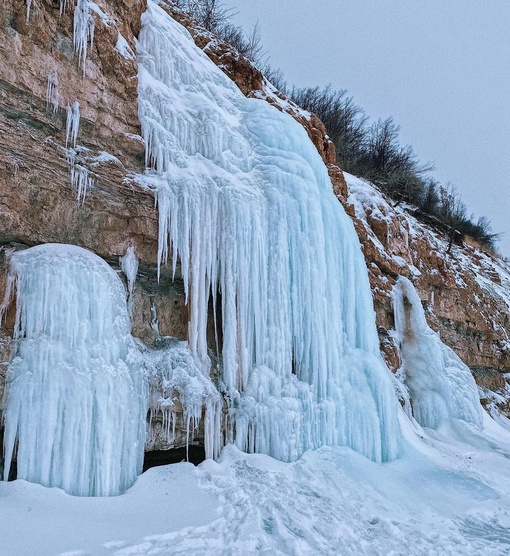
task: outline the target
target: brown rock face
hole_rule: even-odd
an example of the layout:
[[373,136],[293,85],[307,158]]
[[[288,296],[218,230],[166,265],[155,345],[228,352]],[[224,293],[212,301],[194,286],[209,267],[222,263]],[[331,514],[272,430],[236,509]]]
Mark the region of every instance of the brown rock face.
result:
[[[109,27],[96,19],[94,45],[89,51],[84,73],[73,50],[72,17],[70,13],[59,14],[59,2],[38,2],[27,24],[23,0],[7,0],[0,6],[1,38],[0,45],[2,94],[0,100],[0,181],[2,194],[0,204],[0,242],[14,241],[28,245],[44,242],[61,242],[74,243],[90,249],[104,257],[123,254],[130,241],[142,237],[138,249],[142,258],[155,263],[156,241],[151,241],[157,228],[152,196],[129,183],[130,172],[143,170],[145,145],[134,137],[140,132],[137,111],[137,67],[134,60],[123,57],[115,48],[119,31],[134,46],[132,29],[125,23],[117,25],[112,21]],[[77,163],[88,170],[96,185],[82,206],[78,206],[75,193],[70,189],[69,166],[66,160],[66,105],[80,102],[80,128],[77,142],[83,148],[77,155]],[[139,20],[143,2],[130,0],[110,16],[119,21]],[[48,77],[54,74],[58,76],[59,107],[56,113],[46,100]],[[118,159],[104,162],[93,161],[104,150]],[[110,6],[100,2],[99,6],[107,13]],[[131,13],[131,18],[125,19],[126,13]]]
[[[124,55],[116,49],[120,32],[133,51],[146,0],[97,0],[96,4],[105,14],[104,20],[94,13],[94,41],[83,67],[74,51],[72,9],[60,15],[59,1],[33,1],[28,22],[25,0],[6,0],[0,4],[0,303],[4,293],[7,269],[6,252],[43,243],[72,243],[89,249],[107,260],[114,268],[119,269],[118,257],[124,254],[128,246],[133,245],[140,260],[140,270],[134,293],[133,333],[147,343],[154,344],[158,338],[152,322],[158,320],[160,334],[187,338],[187,316],[182,280],[172,282],[164,268],[158,284],[156,268],[158,220],[152,192],[145,191],[135,184],[133,177],[145,169],[145,147],[140,135],[137,99],[137,64],[134,57]],[[66,135],[67,107],[77,101],[81,105],[75,164],[87,170],[95,183],[82,204],[77,203],[77,193],[71,189]],[[0,329],[0,400],[3,393],[5,374],[11,350],[14,306],[12,303]],[[58,79],[58,89],[47,102],[49,80],[54,81]],[[183,439],[177,437],[176,442],[182,445]],[[59,104],[54,110],[53,101]]]
[[397,369],[400,363],[394,342],[388,340],[387,331],[394,329],[391,290],[399,274],[412,280],[420,295],[429,325],[440,334],[443,341],[456,352],[473,371],[475,378],[482,387],[498,390],[504,387],[505,381],[502,374],[510,371],[510,270],[504,262],[465,243],[451,244],[447,231],[423,223],[413,216],[411,207],[392,207],[391,202],[373,187],[354,184],[351,188],[351,213],[355,215],[355,225],[360,238],[367,263],[384,355],[392,368]]

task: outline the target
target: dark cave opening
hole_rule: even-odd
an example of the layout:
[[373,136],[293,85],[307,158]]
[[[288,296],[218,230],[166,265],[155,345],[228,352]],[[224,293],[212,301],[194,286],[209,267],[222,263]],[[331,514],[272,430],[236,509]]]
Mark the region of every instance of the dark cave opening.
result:
[[143,467],[143,472],[144,472],[153,467],[161,466],[186,461],[194,465],[198,465],[205,460],[205,450],[204,446],[196,445],[189,445],[188,448],[183,447],[167,450],[154,450],[145,453]]

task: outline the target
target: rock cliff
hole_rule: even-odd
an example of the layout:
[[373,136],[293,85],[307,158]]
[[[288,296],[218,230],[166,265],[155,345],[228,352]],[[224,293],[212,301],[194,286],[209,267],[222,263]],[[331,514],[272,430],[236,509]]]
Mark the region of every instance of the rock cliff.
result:
[[[84,41],[75,46],[72,11],[56,0],[3,0],[0,11],[0,297],[5,289],[8,252],[45,242],[70,243],[90,249],[108,261],[121,274],[118,260],[132,244],[141,263],[134,293],[133,334],[149,345],[158,345],[159,335],[186,338],[188,316],[182,281],[163,269],[161,279],[157,281],[157,214],[152,193],[138,185],[136,175],[145,169],[145,148],[140,136],[137,101],[137,63],[133,53],[146,0],[98,0],[91,5]],[[429,323],[472,369],[481,387],[492,390],[505,389],[504,373],[510,372],[510,272],[503,262],[465,242],[452,244],[447,231],[417,215],[411,206],[393,206],[378,190],[359,180],[349,177],[348,186],[336,161],[334,148],[320,119],[296,107],[270,85],[253,65],[229,46],[201,28],[186,15],[168,3],[167,10],[188,29],[204,52],[232,78],[246,95],[265,100],[296,118],[305,128],[327,166],[335,192],[353,219],[362,244],[372,285],[383,354],[394,371],[400,366],[399,351],[392,332],[391,288],[399,274],[409,277],[416,285],[427,310]],[[0,330],[0,397],[12,342],[14,308],[10,307]],[[68,127],[75,102],[80,104],[73,128]],[[148,449],[173,447],[155,441]],[[174,445],[182,445],[184,432],[176,437]],[[76,146],[71,135],[77,131]]]

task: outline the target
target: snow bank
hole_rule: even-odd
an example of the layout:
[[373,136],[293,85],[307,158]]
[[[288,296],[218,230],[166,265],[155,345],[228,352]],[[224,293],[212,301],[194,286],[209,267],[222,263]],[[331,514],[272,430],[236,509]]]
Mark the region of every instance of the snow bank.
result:
[[295,463],[282,463],[263,455],[245,455],[231,445],[225,448],[219,461],[208,460],[197,468],[185,463],[150,469],[120,498],[78,498],[69,496],[57,489],[50,490],[21,481],[0,484],[0,536],[5,554],[48,556],[61,553],[105,555],[236,554],[313,555],[322,554],[367,555],[403,554],[417,556],[428,554],[508,556],[510,542],[509,435],[493,424],[477,434],[460,421],[456,430],[420,431],[425,442],[414,433],[408,420],[404,432],[409,443],[401,459],[379,465],[346,448],[325,448],[307,453]]

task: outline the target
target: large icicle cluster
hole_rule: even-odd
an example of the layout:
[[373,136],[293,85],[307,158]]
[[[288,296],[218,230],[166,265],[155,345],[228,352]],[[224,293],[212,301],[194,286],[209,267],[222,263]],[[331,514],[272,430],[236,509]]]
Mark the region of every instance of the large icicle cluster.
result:
[[[149,425],[149,435],[156,434],[156,419],[160,420],[163,440],[170,444],[176,436],[177,413],[181,410],[186,432],[186,446],[193,438],[203,417],[206,457],[218,457],[221,447],[220,432],[223,403],[220,394],[210,379],[202,374],[195,362],[186,342],[165,338],[166,345],[162,348],[149,350],[144,355],[149,371],[150,396],[149,405],[150,416]],[[149,438],[149,443],[154,439]]]
[[289,117],[260,100],[246,99],[234,84],[195,46],[190,36],[153,1],[149,0],[138,43],[140,120],[147,145],[147,162],[155,169],[145,177],[155,187],[160,218],[159,263],[166,263],[171,247],[174,270],[179,257],[190,311],[189,346],[202,372],[207,376],[209,367],[206,342],[207,308],[210,297],[222,316],[220,378],[229,397],[229,438],[244,450],[263,452],[284,460],[294,459],[306,450],[326,444],[347,445],[377,461],[396,457],[399,437],[395,401],[388,372],[380,359],[373,307],[367,273],[354,228],[333,194],[326,168],[302,127]]
[[451,349],[442,342],[438,334],[428,326],[419,296],[413,284],[406,278],[400,276],[393,290],[393,300],[396,330],[399,336],[406,384],[410,391],[414,416],[422,426],[436,428],[445,420],[454,418],[463,420],[481,427],[483,411],[480,403],[476,384],[469,369]]
[[139,356],[130,333],[130,322],[126,307],[125,292],[121,281],[107,263],[89,251],[73,246],[47,244],[12,254],[4,310],[15,290],[17,294],[15,336],[17,350],[8,370],[4,413],[5,425],[5,480],[17,445],[18,478],[50,486],[60,487],[72,494],[90,496],[117,495],[130,487],[142,468],[147,403],[144,383],[141,378]]
[[[74,11],[74,48],[78,55],[79,62],[83,68],[83,73],[85,76],[87,54],[89,49],[93,44],[95,26],[93,17],[90,12],[89,0],[77,0],[77,1]],[[61,3],[61,10],[62,8],[62,1]]]

